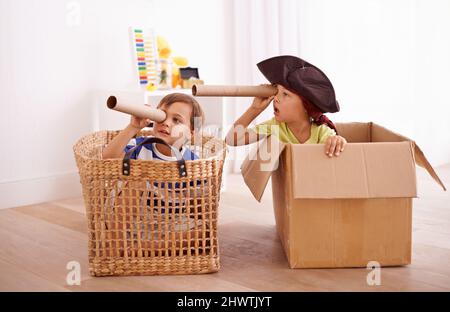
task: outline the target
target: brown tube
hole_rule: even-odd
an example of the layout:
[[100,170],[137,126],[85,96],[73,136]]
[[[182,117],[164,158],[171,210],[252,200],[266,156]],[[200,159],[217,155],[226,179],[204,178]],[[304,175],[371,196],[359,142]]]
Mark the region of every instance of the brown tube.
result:
[[166,115],[163,110],[151,108],[147,106],[119,102],[115,96],[110,96],[107,100],[107,107],[114,110],[132,115],[141,118],[148,118],[153,121],[160,122],[166,119]]
[[238,86],[216,85],[193,85],[192,90],[192,95],[197,96],[217,96],[240,97],[268,97],[276,94],[277,90],[276,86],[269,85],[253,86]]

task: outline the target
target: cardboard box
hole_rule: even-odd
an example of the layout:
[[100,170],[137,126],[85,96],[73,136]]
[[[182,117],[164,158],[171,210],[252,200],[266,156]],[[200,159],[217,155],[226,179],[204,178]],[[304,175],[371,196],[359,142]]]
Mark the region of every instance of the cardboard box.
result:
[[[445,191],[445,187],[415,142],[374,123],[342,123],[336,125],[339,133],[349,141],[344,152],[338,157],[329,158],[324,152],[324,145],[282,144],[274,136],[263,140],[258,146],[258,152],[254,151],[248,155],[241,168],[245,182],[257,200],[260,201],[268,180],[272,176],[273,205],[278,233],[287,256],[291,268],[311,268],[366,267],[370,261],[376,261],[382,266],[406,265],[411,263],[412,210],[412,198],[417,197],[415,164],[423,166]],[[264,157],[262,151],[270,153],[270,158]]]

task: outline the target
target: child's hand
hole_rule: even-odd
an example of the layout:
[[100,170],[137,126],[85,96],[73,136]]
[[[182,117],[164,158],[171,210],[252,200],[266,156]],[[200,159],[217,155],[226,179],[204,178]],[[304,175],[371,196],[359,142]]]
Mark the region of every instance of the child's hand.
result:
[[[151,121],[150,119],[146,118],[140,118],[132,115],[131,118],[130,122],[130,126],[131,126],[139,130],[140,130],[145,127],[148,126]],[[151,107],[150,105],[144,104],[147,106]]]
[[253,108],[257,110],[262,112],[271,102],[274,98],[276,96],[269,96],[271,97],[263,98],[259,97],[255,97],[251,106]]
[[332,136],[328,137],[326,142],[325,145],[325,152],[329,157],[333,157],[333,155],[337,156],[341,155],[339,154],[344,151],[345,144],[347,143],[346,139],[342,136],[336,135],[337,136]]

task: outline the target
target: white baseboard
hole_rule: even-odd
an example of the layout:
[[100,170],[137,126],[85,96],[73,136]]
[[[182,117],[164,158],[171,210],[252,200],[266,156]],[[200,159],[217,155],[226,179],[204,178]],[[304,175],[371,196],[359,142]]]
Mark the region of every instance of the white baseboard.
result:
[[82,196],[80,180],[79,177],[78,172],[72,172],[45,177],[16,181],[6,181],[0,183],[0,209],[10,208],[20,206],[28,205],[74,197]]

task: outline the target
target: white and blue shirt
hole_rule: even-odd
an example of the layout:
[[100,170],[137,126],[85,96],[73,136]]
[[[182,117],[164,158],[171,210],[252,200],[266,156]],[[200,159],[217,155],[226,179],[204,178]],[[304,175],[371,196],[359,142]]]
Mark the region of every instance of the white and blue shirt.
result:
[[[133,159],[149,160],[172,161],[177,161],[176,157],[172,156],[167,156],[161,153],[157,148],[156,143],[149,143],[140,146],[133,152],[130,158]],[[180,152],[184,160],[195,160],[200,158],[186,146],[183,146]],[[136,146],[149,137],[137,137],[130,140],[124,150],[125,153]]]

